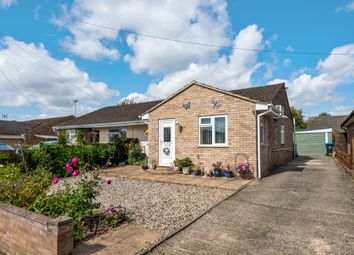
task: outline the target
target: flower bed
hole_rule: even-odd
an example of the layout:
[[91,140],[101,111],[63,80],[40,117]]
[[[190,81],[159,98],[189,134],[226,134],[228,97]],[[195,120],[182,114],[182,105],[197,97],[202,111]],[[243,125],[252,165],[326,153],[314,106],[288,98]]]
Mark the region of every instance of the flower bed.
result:
[[[62,181],[59,177],[50,173],[42,168],[38,168],[32,171],[24,172],[20,167],[12,165],[0,169],[0,201],[22,207],[34,212],[54,218],[61,216],[67,216],[72,218],[74,226],[73,236],[75,241],[79,241],[90,235],[102,232],[108,226],[114,227],[127,219],[127,217],[124,210],[116,210],[114,209],[103,212],[99,210],[100,204],[94,201],[98,193],[99,172],[96,167],[85,164],[81,164],[78,158],[74,157],[66,164],[59,176],[71,177],[78,179],[74,186],[67,185],[62,189],[55,192],[48,192],[50,189],[50,184],[56,185]],[[108,186],[111,181],[107,181]]]

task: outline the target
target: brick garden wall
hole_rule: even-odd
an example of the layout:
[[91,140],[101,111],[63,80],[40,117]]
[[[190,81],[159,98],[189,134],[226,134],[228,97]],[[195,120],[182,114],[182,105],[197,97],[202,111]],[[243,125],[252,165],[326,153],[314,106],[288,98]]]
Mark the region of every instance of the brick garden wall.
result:
[[[183,129],[181,133],[176,129],[176,157],[181,158],[188,156],[196,163],[199,159],[202,166],[211,166],[212,162],[220,161],[224,164],[234,164],[236,153],[246,153],[249,157],[250,162],[256,172],[256,128],[255,103],[241,99],[203,87],[193,85],[153,111],[149,113],[149,157],[158,160],[159,156],[159,119],[174,119],[179,122]],[[229,145],[226,147],[199,147],[199,116],[220,115],[224,114],[228,116],[228,141]],[[214,108],[211,102],[212,98],[222,105],[220,108]],[[191,107],[188,111],[183,108],[183,104],[187,101],[191,102]]]
[[73,229],[72,220],[69,218],[63,218],[53,219],[42,215],[27,211],[26,209],[21,208],[0,202],[0,254],[28,254],[32,255],[49,254],[56,254],[60,255],[71,254],[73,247]]

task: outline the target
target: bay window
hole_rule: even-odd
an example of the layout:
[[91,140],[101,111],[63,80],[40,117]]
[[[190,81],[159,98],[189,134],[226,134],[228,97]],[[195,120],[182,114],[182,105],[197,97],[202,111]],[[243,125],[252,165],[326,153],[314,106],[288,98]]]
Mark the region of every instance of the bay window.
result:
[[219,115],[221,116],[212,116],[200,117],[199,120],[199,145],[202,146],[226,146],[227,144],[227,116],[223,115]]

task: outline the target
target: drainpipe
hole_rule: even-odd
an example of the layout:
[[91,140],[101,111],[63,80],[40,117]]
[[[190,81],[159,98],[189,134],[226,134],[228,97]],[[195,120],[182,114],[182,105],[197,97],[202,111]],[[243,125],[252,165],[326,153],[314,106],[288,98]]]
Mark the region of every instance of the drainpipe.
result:
[[258,174],[257,175],[260,180],[261,178],[261,149],[260,132],[260,117],[269,113],[272,112],[272,105],[270,104],[268,104],[268,110],[257,115],[257,170]]

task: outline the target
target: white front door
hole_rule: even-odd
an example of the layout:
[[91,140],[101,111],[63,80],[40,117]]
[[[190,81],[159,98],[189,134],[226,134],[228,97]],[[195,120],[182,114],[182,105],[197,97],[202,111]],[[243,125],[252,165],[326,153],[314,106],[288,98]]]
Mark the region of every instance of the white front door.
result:
[[168,119],[166,120],[159,120],[159,165],[162,166],[171,166],[173,162],[175,159],[175,120],[173,119]]

